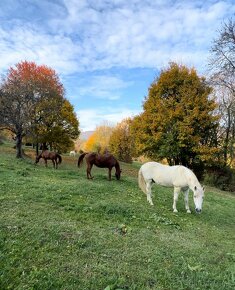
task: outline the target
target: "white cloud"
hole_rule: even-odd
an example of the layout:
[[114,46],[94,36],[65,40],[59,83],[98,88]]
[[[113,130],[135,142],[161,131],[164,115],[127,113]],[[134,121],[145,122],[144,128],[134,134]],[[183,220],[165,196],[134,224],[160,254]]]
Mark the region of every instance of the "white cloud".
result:
[[131,110],[127,108],[116,108],[116,109],[105,107],[107,108],[93,109],[89,109],[79,110],[78,109],[77,114],[81,127],[82,131],[88,131],[93,130],[97,127],[96,126],[101,124],[105,122],[108,122],[108,124],[116,125],[119,122],[126,118],[135,116],[135,115],[139,113],[139,111],[135,110]]
[[8,33],[3,29],[0,30],[0,43],[1,57],[0,70],[6,69],[10,66],[15,64],[23,60],[28,60],[33,61],[51,66],[59,72],[65,74],[70,73],[77,70],[78,65],[74,57],[75,54],[79,54],[80,50],[79,46],[74,44],[69,37],[58,35],[51,35],[45,32],[44,33],[32,26],[16,26]]
[[[180,54],[182,59],[186,61],[190,55],[190,63],[193,63],[196,67],[201,68],[203,61],[206,62],[206,55],[216,29],[220,26],[222,19],[235,12],[235,8],[232,2],[226,1],[155,1],[152,4],[151,1],[88,1],[82,1],[82,5],[77,6],[75,1],[70,2],[64,1],[69,13],[66,20],[69,32],[77,30],[79,32],[82,39],[84,51],[90,61],[89,68],[94,70],[99,69],[106,69],[115,66],[122,66],[130,68],[135,67],[149,67],[160,68]],[[196,57],[199,53],[200,57]],[[183,55],[187,55],[186,59]]]
[[87,80],[80,80],[79,83],[79,87],[77,91],[77,94],[82,97],[85,96],[94,97],[98,99],[116,100],[120,98],[120,91],[123,89],[128,87],[133,84],[132,82],[128,82],[123,80],[119,77],[115,76],[103,75],[97,75],[95,76],[91,76],[89,79],[89,83],[87,83]]
[[[79,0],[64,1],[53,5],[46,2],[35,1],[34,13],[39,8],[37,16],[31,15],[32,23],[30,24],[22,17],[17,16],[17,20],[11,17],[5,24],[1,21],[0,38],[1,61],[0,70],[5,69],[21,60],[31,60],[51,66],[61,74],[71,74],[79,71],[100,70],[115,67],[123,67],[130,68],[137,67],[160,68],[171,60],[180,57],[187,64],[191,64],[200,69],[206,61],[207,53],[216,30],[220,27],[223,19],[234,14],[235,8],[233,1],[149,1],[131,0],[133,1],[115,0],[111,1]],[[22,2],[15,0],[18,16]],[[29,18],[30,10],[27,6],[27,14]],[[8,14],[9,8],[2,11]],[[20,14],[24,15],[23,6]]]

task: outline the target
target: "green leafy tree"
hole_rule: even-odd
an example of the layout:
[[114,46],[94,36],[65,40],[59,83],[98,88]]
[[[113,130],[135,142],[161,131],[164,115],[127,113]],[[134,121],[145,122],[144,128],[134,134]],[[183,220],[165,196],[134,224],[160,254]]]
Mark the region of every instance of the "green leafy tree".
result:
[[118,124],[117,125],[114,129],[111,136],[110,135],[109,146],[110,150],[118,159],[118,160],[130,163],[132,162],[132,156],[134,155],[135,151],[135,146],[130,130],[131,119],[124,119],[123,121]]
[[212,90],[206,83],[204,78],[198,76],[195,69],[190,69],[185,66],[174,63],[170,63],[169,67],[161,72],[160,76],[153,82],[149,89],[149,93],[143,105],[144,112],[134,118],[132,128],[135,138],[138,152],[152,158],[161,159],[166,158],[169,164],[182,164],[193,168],[198,163],[205,161],[209,162],[217,151],[216,144],[217,140],[216,135],[218,123],[218,116],[213,115],[217,104],[210,97]]
[[65,152],[69,149],[71,149],[75,146],[73,140],[76,139],[80,132],[78,128],[79,124],[73,107],[67,99],[63,99],[58,109],[50,114],[46,115],[43,109],[44,105],[40,106],[42,117],[36,127],[37,129],[37,142],[47,144],[52,148],[56,150],[61,152]]

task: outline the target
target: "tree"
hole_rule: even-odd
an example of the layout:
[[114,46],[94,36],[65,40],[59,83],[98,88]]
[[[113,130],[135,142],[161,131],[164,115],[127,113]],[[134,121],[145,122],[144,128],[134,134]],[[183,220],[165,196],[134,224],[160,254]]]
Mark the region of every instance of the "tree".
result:
[[231,162],[234,157],[235,129],[235,21],[231,19],[224,23],[219,33],[218,37],[214,40],[213,45],[211,51],[211,56],[209,62],[209,67],[211,74],[210,80],[215,90],[217,98],[219,105],[219,112],[222,116],[220,124],[219,137],[220,143],[222,148],[223,158],[224,164]]
[[233,81],[231,81],[231,75],[230,80],[226,78],[226,86],[221,78],[220,80],[218,74],[216,78],[214,75],[211,79],[211,83],[212,83],[215,89],[215,94],[217,98],[218,106],[218,112],[221,116],[219,129],[218,132],[218,139],[221,149],[222,157],[224,165],[231,164],[233,160],[235,155],[234,151],[235,135],[235,86]]
[[[0,93],[0,120],[1,128],[6,128],[11,131],[16,135],[16,144],[17,152],[16,156],[21,159],[22,155],[22,138],[25,136],[30,136],[33,140],[37,142],[48,137],[50,131],[51,137],[55,132],[55,128],[61,127],[62,132],[68,132],[68,117],[67,122],[64,118],[66,110],[62,108],[69,108],[71,115],[72,106],[68,107],[68,102],[64,97],[64,88],[58,76],[54,70],[44,65],[39,66],[32,62],[23,61],[17,64],[9,69],[7,75],[2,81]],[[74,130],[71,136],[75,136],[75,132],[79,133],[78,128],[78,122],[73,121]],[[73,114],[72,118],[74,119],[75,115]],[[67,126],[66,130],[63,129]]]
[[135,145],[130,130],[131,119],[129,118],[125,119],[116,126],[113,131],[111,137],[110,135],[109,145],[110,151],[116,156],[118,160],[130,163],[132,162],[132,156],[134,155],[135,151]]
[[84,150],[88,152],[97,152],[99,151],[97,147],[96,137],[94,133],[88,138],[89,139],[85,142],[84,146]]
[[233,19],[229,19],[228,21],[224,23],[219,33],[218,37],[214,40],[213,45],[211,51],[212,55],[209,62],[209,65],[215,74],[226,74],[227,76],[232,74],[233,76],[235,73],[235,22]]
[[166,158],[169,164],[180,164],[195,168],[199,162],[201,166],[202,161],[208,161],[214,158],[213,153],[217,153],[216,142],[216,137],[218,122],[218,116],[213,115],[216,107],[215,101],[209,97],[212,91],[211,87],[207,85],[204,78],[198,76],[194,68],[190,69],[185,66],[174,63],[170,63],[169,67],[161,71],[160,75],[152,84],[149,89],[149,93],[143,105],[144,112],[134,118],[132,126],[137,146],[139,153],[144,154],[151,158],[162,159]]
[[109,151],[109,143],[110,137],[112,133],[113,129],[113,127],[107,124],[102,124],[104,125],[97,126],[94,132],[88,139],[84,146],[85,151],[94,151],[99,153],[100,152],[105,152]]
[[22,149],[21,151],[22,143],[22,139],[29,131],[31,118],[34,106],[35,106],[36,100],[31,87],[33,85],[29,82],[21,82],[21,81],[18,75],[14,75],[12,69],[10,69],[8,75],[8,79],[4,80],[1,86],[0,97],[0,119],[1,129],[8,129],[16,135],[16,147],[17,151],[16,156],[21,159],[22,155]]
[[73,106],[69,102],[68,100],[64,99],[60,105],[57,109],[57,111],[51,112],[51,114],[45,115],[44,111],[39,110],[43,117],[40,118],[40,122],[38,122],[36,127],[37,129],[36,133],[37,137],[37,141],[40,143],[47,144],[52,148],[60,152],[65,152],[69,149],[72,149],[74,145],[73,139],[76,139],[80,132],[78,129],[79,124],[75,114]]

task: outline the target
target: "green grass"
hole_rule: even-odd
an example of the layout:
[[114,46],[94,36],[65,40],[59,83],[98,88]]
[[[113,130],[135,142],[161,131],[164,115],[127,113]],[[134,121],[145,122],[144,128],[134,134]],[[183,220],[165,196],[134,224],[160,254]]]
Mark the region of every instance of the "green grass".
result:
[[[77,158],[63,156],[63,161],[58,170],[54,170],[50,162],[47,169],[42,162],[35,166],[32,159],[16,160],[14,149],[7,145],[0,146],[0,289],[137,289],[214,289],[235,289],[235,196],[212,188],[207,188],[202,215],[186,214],[182,195],[178,202],[179,214],[172,213],[172,189],[154,186],[153,207],[148,204],[146,198],[137,185],[138,164],[130,165],[122,164],[123,174],[121,181],[107,181],[107,169],[92,168],[92,172],[95,177],[92,181],[86,179],[85,167],[78,169],[76,165]],[[190,194],[190,203],[193,210],[192,198]]]

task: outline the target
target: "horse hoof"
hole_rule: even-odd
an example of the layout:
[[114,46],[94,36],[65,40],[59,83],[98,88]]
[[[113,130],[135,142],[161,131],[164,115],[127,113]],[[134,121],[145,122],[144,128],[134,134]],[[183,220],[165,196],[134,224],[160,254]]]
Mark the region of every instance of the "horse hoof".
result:
[[189,210],[187,210],[187,213],[191,214],[191,211]]
[[176,209],[173,210],[174,213],[178,213],[178,210]]

